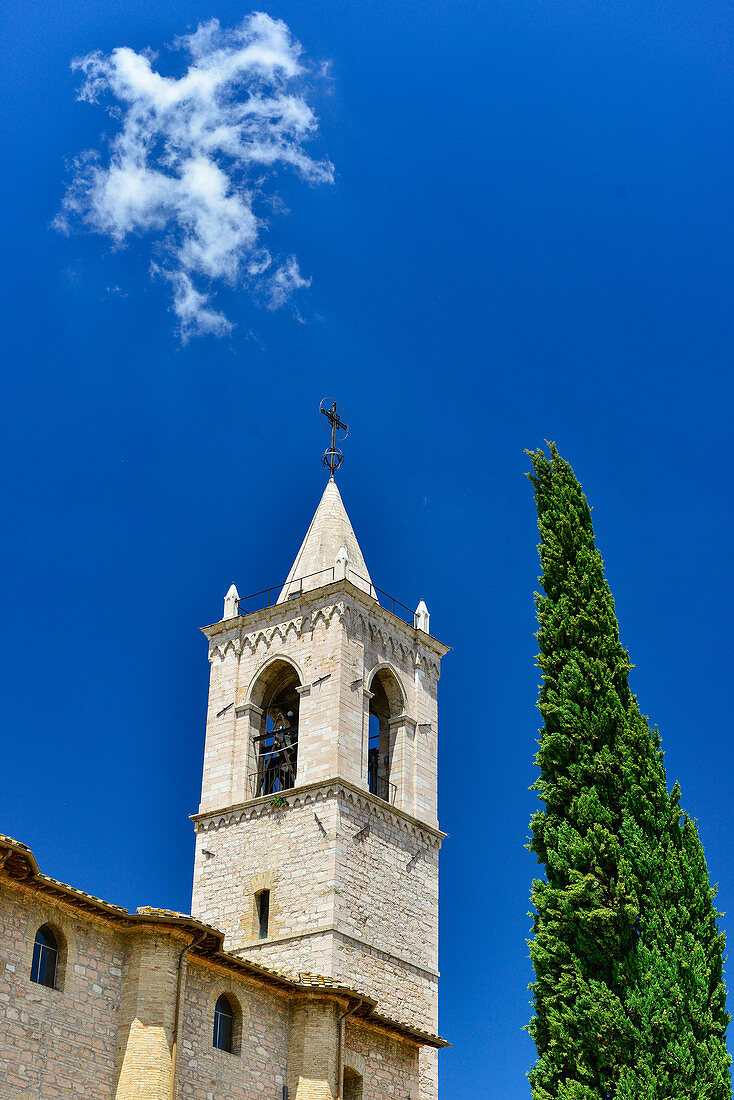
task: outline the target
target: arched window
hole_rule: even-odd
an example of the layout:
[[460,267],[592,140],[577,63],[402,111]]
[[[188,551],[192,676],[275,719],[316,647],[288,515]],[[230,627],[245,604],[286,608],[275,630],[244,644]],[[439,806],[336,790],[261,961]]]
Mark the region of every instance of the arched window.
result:
[[376,673],[370,684],[371,698],[369,704],[368,750],[368,788],[372,793],[385,800],[394,803],[396,794],[396,785],[391,780],[391,772],[395,735],[390,726],[391,719],[398,716],[404,710],[401,690],[395,675],[386,667]]
[[232,1006],[226,995],[222,994],[217,1000],[214,1013],[213,1044],[214,1048],[233,1053],[234,1012]]
[[56,988],[59,951],[59,946],[55,935],[47,924],[38,929],[35,938],[31,971],[31,981],[52,988]]
[[349,1067],[345,1067],[343,1078],[343,1096],[344,1100],[362,1100],[363,1096],[363,1078],[357,1071]]
[[274,794],[294,787],[296,783],[298,756],[299,712],[300,696],[297,689],[300,685],[299,677],[294,667],[284,661],[276,661],[265,670],[262,682],[257,685],[251,696],[263,710],[260,731],[254,738],[254,756],[257,770],[252,773],[250,780],[253,798]]

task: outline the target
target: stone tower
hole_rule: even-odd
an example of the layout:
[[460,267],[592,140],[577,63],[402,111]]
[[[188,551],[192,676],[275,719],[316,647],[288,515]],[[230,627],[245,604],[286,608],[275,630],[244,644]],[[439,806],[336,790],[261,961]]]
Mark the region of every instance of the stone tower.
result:
[[[442,838],[437,819],[437,689],[440,661],[448,648],[428,634],[429,616],[423,601],[413,614],[375,589],[333,476],[329,481],[284,586],[241,602],[234,586],[227,592],[223,620],[206,628],[211,672],[201,803],[195,821],[196,841],[192,915],[224,931],[226,949],[254,962],[290,974],[319,974],[376,999],[378,1012],[435,1035],[437,1028],[438,934],[438,854]],[[421,1051],[421,1100],[437,1096],[436,1050]]]

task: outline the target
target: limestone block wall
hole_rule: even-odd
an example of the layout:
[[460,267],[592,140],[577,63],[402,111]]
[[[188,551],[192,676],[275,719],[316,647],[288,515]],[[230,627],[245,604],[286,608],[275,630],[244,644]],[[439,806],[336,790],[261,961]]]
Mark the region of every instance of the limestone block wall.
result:
[[336,852],[336,878],[340,885],[335,908],[335,927],[338,933],[334,945],[333,976],[352,983],[356,988],[369,990],[384,1011],[432,1032],[437,1028],[438,915],[438,840],[429,833],[419,834],[390,811],[342,797],[340,801],[339,837]]
[[[208,1100],[212,1096],[229,1100],[280,1100],[285,1081],[290,1011],[287,997],[256,983],[245,981],[197,958],[191,958],[187,965],[180,1052],[178,1062],[178,1095],[184,1100]],[[213,1048],[212,1042],[214,1011],[217,1000],[221,994],[226,994],[235,1010],[233,1053]]]
[[[0,1100],[36,1100],[80,1096],[94,1100],[169,1100],[178,963],[182,946],[192,944],[195,931],[176,922],[140,921],[131,925],[127,917],[78,910],[72,903],[51,901],[15,879],[0,882]],[[284,1082],[289,1084],[291,1100],[335,1100],[340,1017],[355,1002],[314,989],[294,989],[239,972],[232,960],[197,955],[195,951],[183,956],[176,1095],[184,1100],[271,1100],[280,1097]],[[416,1044],[368,1023],[349,1019],[345,1025],[344,1063],[364,1076],[364,1100],[393,1100],[397,1097],[435,1100],[433,1093],[422,1091],[423,1063]],[[58,987],[53,990],[29,981],[35,931],[44,923],[52,926],[62,946]],[[235,1008],[234,1048],[231,1053],[213,1048],[212,1038],[215,1004],[223,992]]]
[[336,934],[334,938],[333,967],[334,977],[361,990],[365,990],[377,1001],[380,1012],[432,1033],[437,1031],[437,1004],[438,982],[436,976],[420,969],[406,965],[394,957]]
[[[38,1097],[83,1095],[91,1100],[112,1100],[124,950],[122,939],[103,921],[81,919],[69,907],[42,902],[19,886],[0,885],[0,1097],[4,1100],[34,1100]],[[30,981],[33,945],[37,928],[49,923],[63,944],[59,970],[59,989],[52,989]]]
[[326,606],[311,608],[309,614],[301,614],[291,603],[210,627],[210,686],[200,812],[236,804],[252,797],[248,777],[257,770],[252,740],[261,730],[257,691],[259,680],[278,659],[292,664],[304,688],[300,703],[300,732],[308,730],[308,739],[299,737],[298,783],[334,774],[338,747],[339,680],[335,672],[339,670],[343,635],[338,615],[328,601]]
[[438,1052],[435,1048],[421,1047],[419,1054],[419,1094],[420,1100],[438,1100],[439,1091],[438,1086]]
[[356,1071],[363,1078],[363,1094],[364,1100],[379,1096],[387,1096],[410,1100],[429,1100],[428,1096],[424,1097],[420,1090],[419,1048],[409,1041],[384,1035],[365,1022],[350,1017],[346,1019],[345,1036],[344,1065]]
[[287,1079],[289,1096],[297,1100],[333,1100],[337,1095],[338,1065],[338,1024],[340,1012],[346,1011],[347,1006],[321,999],[316,996],[307,996],[296,1001],[292,1006]]
[[334,938],[331,929],[321,933],[274,942],[264,941],[253,943],[236,953],[257,964],[269,967],[297,979],[299,974],[307,974],[311,973],[329,976],[333,970]]
[[[270,889],[270,914],[267,947],[259,953],[256,960],[275,967],[281,955],[280,942],[332,926],[335,894],[334,861],[338,810],[334,799],[277,808],[269,798],[234,814],[197,823],[192,915],[224,931],[226,950],[236,950],[257,941],[257,930],[254,918],[255,894],[263,889]],[[308,957],[320,946],[317,941],[305,946],[301,969],[315,970]],[[329,959],[321,957],[318,965],[329,967]]]
[[[240,952],[253,961],[293,974],[305,970],[333,977],[378,999],[382,1011],[432,1032],[436,1027],[438,876],[438,836],[393,812],[388,805],[336,782],[310,790],[287,792],[287,807],[276,808],[270,799],[198,822],[193,915],[224,930],[228,949]],[[268,939],[258,940],[254,917],[254,895],[263,888],[270,889],[270,922]]]
[[434,835],[414,829],[405,820],[373,803],[342,797],[338,801],[339,813],[335,874],[340,888],[336,896],[335,927],[343,933],[354,936],[385,952],[397,951],[400,957],[418,966],[436,971],[438,955],[438,841]]
[[210,679],[206,731],[206,740],[202,778],[202,791],[200,809],[229,805],[236,801],[241,801],[248,796],[245,784],[245,771],[248,763],[240,764],[239,774],[235,768],[236,732],[236,713],[234,707],[236,697],[240,663],[238,654],[230,643],[222,652],[210,653]]

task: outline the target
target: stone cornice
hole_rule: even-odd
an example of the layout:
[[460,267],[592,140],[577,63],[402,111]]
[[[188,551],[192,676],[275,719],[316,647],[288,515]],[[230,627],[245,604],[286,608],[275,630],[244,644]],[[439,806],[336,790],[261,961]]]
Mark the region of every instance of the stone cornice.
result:
[[235,714],[239,717],[252,713],[259,717],[264,713],[263,708],[251,702],[238,705],[235,708]]
[[424,670],[438,680],[440,670],[440,659],[449,649],[442,643],[407,623],[380,605],[348,580],[341,580],[305,593],[297,598],[202,628],[210,643],[209,660],[224,659],[230,649],[237,657],[246,647],[254,652],[260,643],[269,648],[280,638],[284,642],[292,631],[298,636],[314,628],[321,619],[327,626],[335,616],[349,628],[357,627],[385,649],[391,648],[404,661]]
[[313,928],[307,928],[291,934],[270,937],[262,940],[252,940],[231,951],[235,956],[240,957],[246,952],[266,953],[268,947],[272,945],[301,940],[319,936],[331,935],[350,942],[390,960],[394,960],[428,978],[437,980],[440,976],[439,972],[425,967],[411,959],[342,930],[334,925],[326,925]]
[[221,621],[202,628],[202,632],[211,640],[234,629],[240,632],[248,633],[276,625],[282,621],[311,616],[320,605],[335,602],[342,593],[386,626],[409,636],[415,643],[425,646],[440,659],[451,649],[433,636],[419,630],[388,610],[350,581],[342,579],[308,591],[292,599],[233,618]]
[[340,777],[299,786],[278,793],[278,799],[284,801],[285,805],[274,805],[274,795],[264,796],[218,809],[201,812],[190,816],[195,825],[196,832],[202,832],[274,813],[284,813],[290,808],[310,804],[333,797],[341,797],[366,810],[381,819],[397,825],[430,846],[438,847],[447,834],[383,800],[367,791]]

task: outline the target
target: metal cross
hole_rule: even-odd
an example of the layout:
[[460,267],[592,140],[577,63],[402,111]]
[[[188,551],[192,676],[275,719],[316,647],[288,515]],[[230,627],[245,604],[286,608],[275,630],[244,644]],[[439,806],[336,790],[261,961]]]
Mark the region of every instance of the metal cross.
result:
[[348,425],[340,418],[337,402],[334,400],[330,408],[320,407],[320,411],[325,421],[330,425],[331,435],[331,444],[322,457],[323,464],[330,469],[332,477],[343,461],[343,453],[336,446],[336,436],[337,430],[343,431],[345,439],[348,431]]

